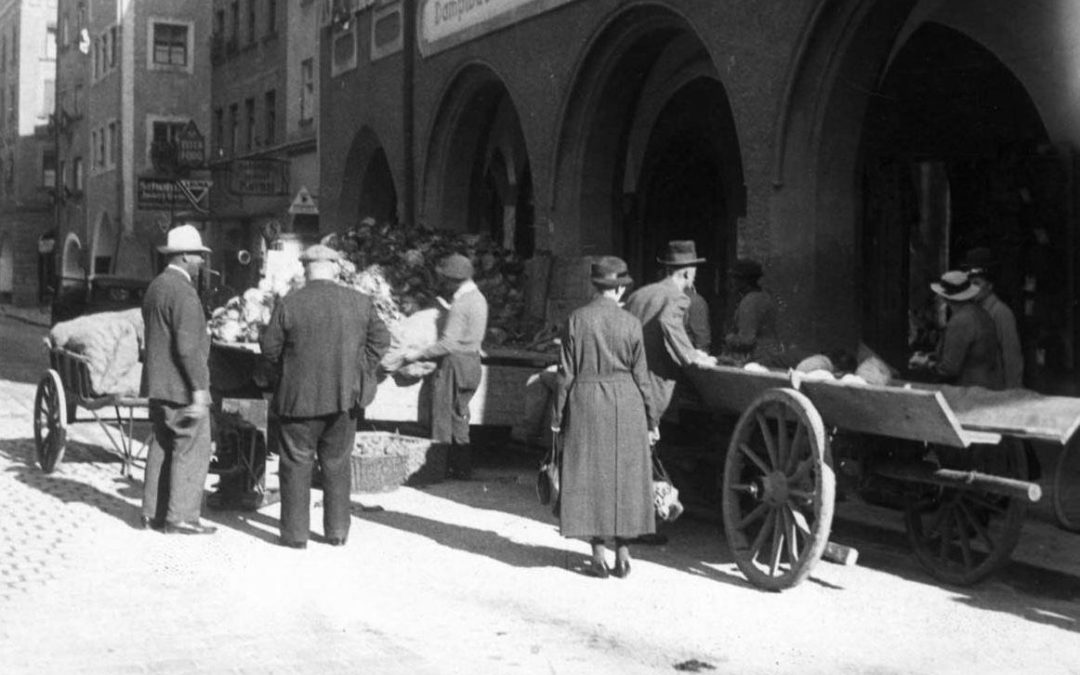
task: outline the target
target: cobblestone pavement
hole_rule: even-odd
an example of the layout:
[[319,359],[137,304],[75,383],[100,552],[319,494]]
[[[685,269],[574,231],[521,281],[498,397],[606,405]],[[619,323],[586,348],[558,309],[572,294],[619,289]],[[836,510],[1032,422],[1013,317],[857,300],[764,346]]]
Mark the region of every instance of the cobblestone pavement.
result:
[[[751,588],[736,569],[713,524],[686,517],[668,528],[673,543],[662,547],[636,547],[631,579],[599,581],[580,574],[588,545],[560,538],[547,509],[536,505],[530,474],[504,468],[482,471],[476,480],[362,496],[363,504],[384,506],[383,512],[367,512],[356,497],[350,542],[343,549],[324,545],[317,533],[305,552],[276,547],[278,509],[273,505],[254,512],[207,513],[221,528],[211,537],[170,536],[135,529],[142,474],[127,480],[96,423],[74,425],[65,459],[53,474],[45,475],[33,464],[31,413],[34,384],[0,379],[0,673],[671,673],[676,664],[711,666],[718,672],[1080,673],[1080,540],[1036,518],[1026,530],[1009,569],[974,589],[947,588],[925,577],[907,552],[900,534],[869,517],[836,525],[836,537],[860,548],[858,567],[819,564],[808,582],[780,595]],[[315,491],[312,519],[317,531],[321,518]]]

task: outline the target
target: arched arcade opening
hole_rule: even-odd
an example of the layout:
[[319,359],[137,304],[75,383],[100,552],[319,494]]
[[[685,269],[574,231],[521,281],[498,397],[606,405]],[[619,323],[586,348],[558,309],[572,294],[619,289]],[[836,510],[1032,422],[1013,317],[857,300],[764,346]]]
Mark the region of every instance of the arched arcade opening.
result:
[[372,129],[364,126],[357,134],[352,143],[346,161],[338,208],[338,222],[344,226],[351,225],[366,217],[374,218],[378,223],[395,223],[399,221],[398,196],[393,175],[385,149]]

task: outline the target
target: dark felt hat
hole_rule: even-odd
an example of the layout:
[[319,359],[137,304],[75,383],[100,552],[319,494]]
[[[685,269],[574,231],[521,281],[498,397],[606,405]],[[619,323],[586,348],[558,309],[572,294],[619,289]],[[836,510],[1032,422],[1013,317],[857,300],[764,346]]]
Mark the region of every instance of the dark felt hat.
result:
[[629,276],[627,264],[620,258],[613,256],[604,256],[591,264],[591,282],[597,286],[607,288],[616,288],[622,286],[630,286],[634,280]]
[[664,265],[674,267],[698,265],[705,262],[705,258],[699,258],[696,252],[696,243],[692,240],[673,240],[668,242],[666,251],[663,255],[657,258],[658,262]]
[[474,271],[473,266],[469,258],[457,253],[454,253],[443,258],[436,267],[436,272],[442,276],[450,279],[462,281],[467,280],[472,278]]
[[729,275],[736,278],[749,279],[759,279],[763,274],[762,265],[754,260],[744,258],[740,258],[735,261],[729,271]]
[[968,272],[971,274],[984,274],[997,267],[998,263],[991,250],[987,247],[978,247],[968,250],[960,264],[960,269]]

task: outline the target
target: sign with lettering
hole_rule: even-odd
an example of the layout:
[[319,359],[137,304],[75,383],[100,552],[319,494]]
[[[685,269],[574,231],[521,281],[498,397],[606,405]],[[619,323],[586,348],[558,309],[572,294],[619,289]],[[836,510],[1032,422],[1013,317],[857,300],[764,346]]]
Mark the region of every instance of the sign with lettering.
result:
[[420,51],[424,56],[428,56],[567,4],[577,0],[425,0],[421,8],[420,25]]
[[213,181],[204,179],[187,179],[179,181],[162,178],[151,178],[139,177],[137,183],[137,191],[136,200],[138,209],[147,210],[173,210],[193,207],[197,210],[207,211],[207,198]]
[[238,195],[248,195],[271,196],[288,194],[288,163],[282,160],[270,159],[239,159],[232,162],[230,166],[228,190],[232,193]]
[[176,138],[178,165],[186,167],[201,167],[205,160],[205,140],[192,119],[179,133]]

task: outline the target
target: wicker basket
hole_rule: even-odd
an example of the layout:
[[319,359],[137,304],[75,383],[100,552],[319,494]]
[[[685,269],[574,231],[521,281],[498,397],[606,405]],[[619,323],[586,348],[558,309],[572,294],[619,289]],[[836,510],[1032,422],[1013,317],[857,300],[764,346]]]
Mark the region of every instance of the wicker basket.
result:
[[[355,480],[358,472],[357,464],[369,463],[374,467],[378,459],[384,457],[392,457],[400,463],[400,476],[395,486],[403,483],[414,485],[437,482],[444,479],[446,471],[446,447],[429,439],[416,437],[381,431],[357,432],[356,439],[356,448],[353,455],[354,485],[361,485],[360,481]],[[376,472],[374,468],[368,470]],[[388,472],[390,468],[382,470]]]
[[363,455],[354,453],[351,458],[352,482],[351,487],[353,492],[362,493],[384,492],[394,490],[404,482],[407,463],[406,457],[399,455]]

